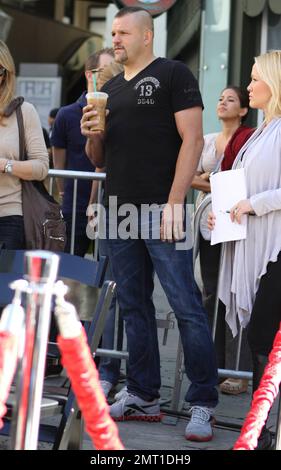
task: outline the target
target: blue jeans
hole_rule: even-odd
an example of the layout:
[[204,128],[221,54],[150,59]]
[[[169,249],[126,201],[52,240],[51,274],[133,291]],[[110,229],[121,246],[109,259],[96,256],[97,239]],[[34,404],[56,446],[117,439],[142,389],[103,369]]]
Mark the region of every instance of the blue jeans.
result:
[[[153,286],[153,274],[155,270],[170,304],[176,316],[184,352],[186,374],[191,382],[186,394],[185,399],[192,405],[215,407],[218,401],[218,394],[215,387],[218,380],[214,346],[212,341],[207,314],[202,305],[201,295],[194,279],[192,259],[192,249],[178,250],[175,243],[164,243],[159,239],[141,238],[142,222],[138,216],[138,239],[125,239],[118,238],[108,240],[108,245],[113,276],[117,284],[117,298],[125,321],[129,355],[127,381],[128,390],[143,399],[148,401],[159,397],[159,391],[161,383],[160,374],[160,362],[155,314],[155,310],[152,300]],[[150,219],[148,228],[154,232],[154,228]],[[107,224],[113,223],[107,216]],[[118,223],[123,219],[119,218]]]
[[[101,380],[105,380],[115,385],[117,384],[119,379],[120,371],[121,360],[108,357],[101,357],[99,364],[99,374]],[[108,314],[104,331],[102,336],[102,340],[101,347],[104,349],[113,349],[114,345],[115,322],[116,302],[116,297],[114,297],[111,304]],[[117,349],[122,351],[123,339],[123,322],[120,317],[119,320],[117,342]],[[108,241],[100,238],[99,243],[99,256],[109,256],[108,251]],[[105,280],[114,280],[111,270],[110,265],[108,265],[105,276]]]
[[14,250],[21,249],[25,249],[25,241],[24,226],[23,217],[18,215],[14,215],[12,216],[8,216],[0,217],[0,243],[3,243],[5,249]]

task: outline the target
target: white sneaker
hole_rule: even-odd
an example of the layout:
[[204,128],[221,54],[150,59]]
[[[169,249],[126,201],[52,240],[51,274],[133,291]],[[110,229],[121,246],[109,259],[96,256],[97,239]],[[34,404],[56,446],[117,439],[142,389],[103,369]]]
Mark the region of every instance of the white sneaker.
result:
[[213,408],[204,407],[198,406],[193,406],[191,409],[191,413],[192,413],[190,421],[187,426],[185,432],[185,437],[187,440],[201,442],[206,442],[211,440],[213,436],[212,424],[214,424],[213,412]]
[[115,402],[116,401],[120,401],[118,400],[122,399],[123,395],[127,394],[128,393],[127,388],[127,386],[124,386],[121,390],[114,395]]
[[110,392],[113,387],[113,384],[108,381],[104,380],[100,380],[100,385],[106,398],[107,398]]
[[159,402],[157,398],[149,402],[141,399],[141,398],[126,392],[121,399],[113,403],[110,407],[110,414],[112,418],[116,421],[138,420],[154,422],[157,422],[161,420],[161,416]]

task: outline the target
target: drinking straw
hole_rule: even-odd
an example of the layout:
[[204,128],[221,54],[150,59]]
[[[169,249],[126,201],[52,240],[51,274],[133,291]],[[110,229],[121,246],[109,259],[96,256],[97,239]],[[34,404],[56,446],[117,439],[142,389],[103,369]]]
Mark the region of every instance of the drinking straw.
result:
[[98,91],[97,90],[96,74],[97,73],[93,72],[92,75],[93,84],[94,92]]
[[90,71],[86,71],[87,85],[87,89],[88,93],[93,91],[92,76],[92,72]]

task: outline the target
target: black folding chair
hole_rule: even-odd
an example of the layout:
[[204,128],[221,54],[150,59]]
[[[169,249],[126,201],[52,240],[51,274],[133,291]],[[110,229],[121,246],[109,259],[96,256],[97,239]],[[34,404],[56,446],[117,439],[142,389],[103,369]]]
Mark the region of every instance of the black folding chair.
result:
[[[115,289],[115,283],[111,281],[103,282],[107,262],[107,258],[101,258],[98,262],[59,252],[60,262],[58,278],[63,280],[71,289],[68,297],[75,305],[79,314],[80,306],[83,306],[82,317],[87,334],[89,344],[94,354],[103,333],[106,317]],[[41,418],[60,415],[59,422],[54,425],[40,425],[39,440],[53,443],[53,449],[80,449],[83,435],[83,429],[81,417],[73,392],[70,385],[58,384],[59,379],[47,377],[44,382],[43,397],[41,405]],[[8,288],[8,284],[12,281],[23,277],[24,272],[24,250],[0,250],[0,305],[4,306],[11,301],[13,292]],[[9,434],[11,416],[15,397],[12,392],[8,401],[8,413],[1,434]],[[51,343],[51,354],[58,354],[56,343]]]

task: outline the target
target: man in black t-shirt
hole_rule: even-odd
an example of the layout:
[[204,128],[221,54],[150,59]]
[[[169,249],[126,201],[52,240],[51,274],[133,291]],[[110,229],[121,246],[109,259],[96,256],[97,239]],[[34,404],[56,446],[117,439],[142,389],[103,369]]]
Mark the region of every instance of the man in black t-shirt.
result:
[[202,306],[201,295],[194,280],[192,264],[192,250],[186,241],[190,235],[190,227],[184,234],[185,214],[185,197],[194,176],[203,145],[202,128],[202,102],[197,82],[186,66],[178,62],[153,56],[153,19],[146,10],[136,7],[121,9],[114,18],[112,31],[115,59],[124,65],[124,72],[107,82],[102,90],[109,94],[106,133],[89,131],[97,112],[90,105],[84,108],[81,123],[82,133],[88,138],[86,148],[87,155],[97,167],[107,167],[106,194],[108,241],[112,271],[117,284],[117,296],[125,320],[129,354],[127,390],[111,407],[111,416],[117,420],[138,419],[151,421],[160,419],[159,399],[160,379],[160,363],[154,307],[152,301],[154,269],[157,274],[177,318],[184,352],[186,372],[191,382],[186,397],[192,408],[192,417],[186,429],[185,436],[188,440],[207,441],[212,439],[211,419],[218,400],[216,388],[217,374],[214,349],[209,328],[207,315]]

